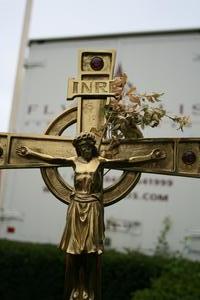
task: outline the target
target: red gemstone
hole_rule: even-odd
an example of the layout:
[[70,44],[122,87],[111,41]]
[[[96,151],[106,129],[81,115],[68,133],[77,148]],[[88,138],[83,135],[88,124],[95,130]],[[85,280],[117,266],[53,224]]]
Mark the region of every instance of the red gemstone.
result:
[[15,233],[15,227],[11,226],[8,226],[7,229],[7,233]]
[[100,57],[93,57],[90,63],[91,68],[96,71],[98,71],[102,69],[104,65],[104,62],[102,58]]
[[3,149],[0,145],[0,158],[3,154]]
[[194,163],[195,163],[196,159],[196,154],[192,151],[187,151],[183,153],[182,159],[184,163],[190,165]]

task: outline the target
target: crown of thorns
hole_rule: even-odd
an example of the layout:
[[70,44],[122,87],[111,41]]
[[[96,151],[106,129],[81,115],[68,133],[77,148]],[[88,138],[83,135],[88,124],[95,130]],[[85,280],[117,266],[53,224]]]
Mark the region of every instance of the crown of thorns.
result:
[[81,145],[84,141],[84,143],[86,142],[90,144],[91,145],[95,145],[96,141],[95,135],[91,133],[81,133],[78,137],[73,140],[73,146],[75,147]]

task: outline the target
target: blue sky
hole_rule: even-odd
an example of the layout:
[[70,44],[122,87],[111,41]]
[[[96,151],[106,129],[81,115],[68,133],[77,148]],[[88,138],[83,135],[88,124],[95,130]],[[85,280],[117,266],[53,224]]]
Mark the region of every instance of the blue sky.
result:
[[[194,0],[115,0],[75,0],[71,1],[63,0],[33,0],[33,5],[31,21],[30,25],[29,38],[67,37],[72,36],[91,35],[111,33],[132,32],[179,29],[200,28],[200,0]],[[0,103],[1,107],[0,120],[0,131],[6,131],[8,127],[10,108],[12,104],[12,99],[19,49],[26,0],[0,0],[0,34],[1,38],[0,47],[0,63],[1,67],[0,76]]]

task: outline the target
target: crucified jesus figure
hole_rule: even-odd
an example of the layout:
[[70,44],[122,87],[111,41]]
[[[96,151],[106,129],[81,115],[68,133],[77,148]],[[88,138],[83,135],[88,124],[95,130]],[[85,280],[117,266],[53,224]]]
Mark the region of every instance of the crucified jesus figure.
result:
[[125,162],[131,165],[141,162],[160,160],[166,158],[166,153],[157,148],[145,155],[131,157],[125,160],[119,159],[110,159],[100,156],[97,149],[95,136],[91,133],[83,133],[73,140],[73,145],[76,150],[77,156],[67,158],[63,157],[55,157],[34,151],[27,147],[22,146],[16,149],[18,155],[28,157],[35,157],[52,163],[58,162],[65,166],[72,166],[74,170],[74,188],[71,194],[71,201],[68,208],[66,225],[64,231],[60,244],[60,248],[66,252],[66,299],[73,300],[75,299],[80,300],[86,299],[91,300],[96,300],[100,299],[100,293],[98,289],[101,275],[100,264],[101,255],[103,251],[104,231],[104,207],[102,199],[103,193],[103,169],[110,163],[121,163]]

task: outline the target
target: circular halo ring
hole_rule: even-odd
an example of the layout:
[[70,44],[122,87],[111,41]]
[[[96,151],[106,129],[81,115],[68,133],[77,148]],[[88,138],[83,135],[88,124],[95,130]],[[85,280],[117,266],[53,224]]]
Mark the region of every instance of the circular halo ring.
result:
[[[103,200],[104,206],[108,206],[117,202],[126,196],[135,186],[140,179],[141,173],[139,172],[134,172],[124,171],[117,182],[103,190]],[[70,196],[72,191],[72,187],[68,183],[64,181],[63,177],[59,174],[57,166],[50,168],[41,168],[41,173],[44,181],[48,188],[58,199],[66,204],[70,204]],[[73,107],[73,108],[66,110],[55,119],[48,127],[45,134],[50,135],[55,135],[59,136],[70,126],[77,122],[77,107]],[[139,132],[141,135],[142,138],[142,134]]]

